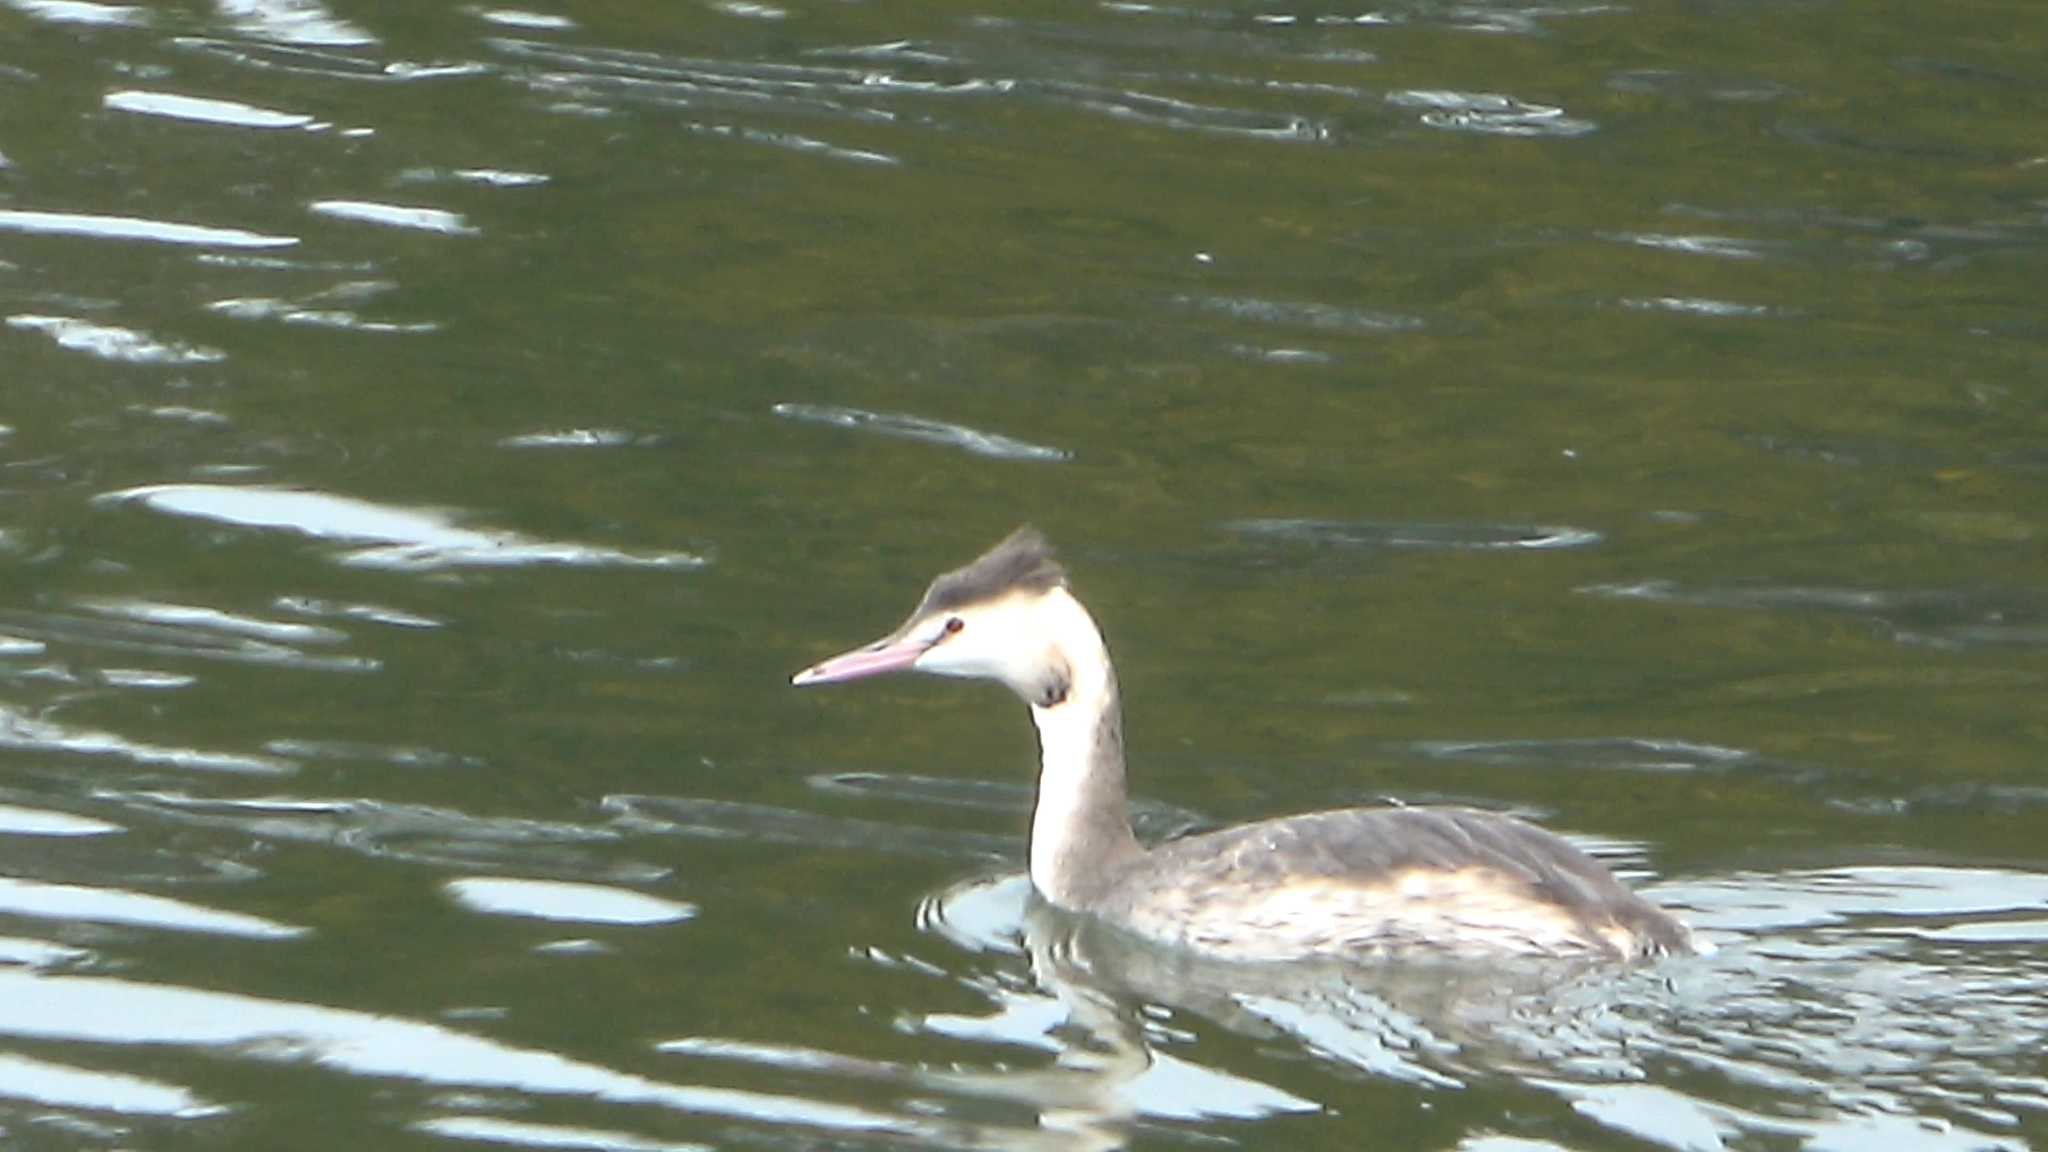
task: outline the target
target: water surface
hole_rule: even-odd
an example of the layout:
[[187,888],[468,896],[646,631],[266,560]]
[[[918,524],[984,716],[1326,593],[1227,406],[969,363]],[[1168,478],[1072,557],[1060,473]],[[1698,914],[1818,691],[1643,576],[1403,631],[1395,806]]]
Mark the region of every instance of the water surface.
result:
[[[2048,551],[2048,334],[2037,289],[2048,244],[2048,21],[2028,4],[1434,3],[1287,10],[1209,5],[461,4],[3,0],[0,15],[0,896],[0,1130],[29,1147],[1042,1148],[2034,1148],[2048,1141]],[[1035,905],[1019,875],[1032,765],[1029,724],[997,689],[901,682],[795,694],[787,674],[893,624],[923,585],[1028,519],[1054,536],[1120,658],[1143,835],[1342,804],[1453,801],[1524,813],[1576,838],[1701,929],[1716,953],[1637,970],[1232,970],[1146,950]]]

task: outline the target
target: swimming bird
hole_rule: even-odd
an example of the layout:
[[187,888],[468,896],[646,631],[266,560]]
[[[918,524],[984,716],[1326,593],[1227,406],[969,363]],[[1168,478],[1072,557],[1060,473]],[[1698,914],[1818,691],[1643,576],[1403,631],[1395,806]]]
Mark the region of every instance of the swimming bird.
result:
[[1685,924],[1628,889],[1606,868],[1564,838],[1510,816],[1458,807],[1349,808],[1276,818],[1143,846],[1129,820],[1119,687],[1106,644],[1043,535],[1025,526],[966,566],[937,577],[907,620],[887,636],[799,671],[792,684],[819,685],[905,671],[1000,681],[1028,705],[1039,734],[1041,761],[1028,850],[1030,881],[1050,904],[1101,919],[1140,936],[1225,960],[1280,961],[1309,958],[1527,955],[1626,961],[1695,950]]

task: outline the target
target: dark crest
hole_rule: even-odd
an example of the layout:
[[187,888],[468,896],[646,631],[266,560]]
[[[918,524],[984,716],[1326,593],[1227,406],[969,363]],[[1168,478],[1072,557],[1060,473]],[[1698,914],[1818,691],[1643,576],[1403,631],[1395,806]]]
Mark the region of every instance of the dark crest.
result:
[[1017,591],[1043,592],[1065,584],[1065,574],[1043,534],[1028,525],[1019,529],[967,566],[935,578],[914,616],[918,617],[992,600]]

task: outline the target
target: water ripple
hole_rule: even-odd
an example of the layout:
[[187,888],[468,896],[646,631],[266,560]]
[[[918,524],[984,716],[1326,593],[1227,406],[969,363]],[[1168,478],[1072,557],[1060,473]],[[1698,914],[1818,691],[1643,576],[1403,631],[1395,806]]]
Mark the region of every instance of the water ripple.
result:
[[1510,95],[1439,90],[1402,90],[1388,93],[1385,101],[1396,107],[1422,110],[1418,118],[1424,125],[1447,130],[1491,135],[1573,137],[1589,134],[1599,127],[1594,122],[1567,115],[1563,108],[1524,101]]
[[1406,747],[1428,758],[1517,767],[1578,769],[1587,768],[1614,769],[1659,774],[1733,771],[1783,767],[1746,750],[1679,740],[1624,737],[1576,739],[1457,741],[1417,741]]
[[[679,104],[703,99],[727,107],[791,107],[885,122],[895,118],[885,109],[841,101],[842,97],[863,101],[897,93],[933,96],[981,94],[993,89],[989,82],[970,79],[954,81],[922,80],[876,69],[676,56],[644,51],[589,46],[571,47],[531,40],[496,39],[488,43],[504,54],[558,69],[528,77],[531,82],[553,85],[591,85],[596,90],[674,97]],[[938,58],[907,52],[859,57],[922,65]]]
[[1912,817],[1931,812],[1952,812],[2026,814],[2048,807],[2048,786],[1969,782],[1923,786],[1904,795],[1861,798],[1835,797],[1828,801],[1833,806],[1862,815],[1892,817]]
[[0,877],[0,915],[119,925],[257,939],[286,939],[304,935],[308,930],[254,916],[211,909],[174,899],[107,888]]
[[1827,464],[1853,466],[1878,465],[1895,468],[1934,471],[1949,467],[1949,463],[1927,449],[1895,441],[1859,440],[1814,437],[1798,434],[1768,433],[1737,434],[1739,441],[1791,459],[1816,461]]
[[120,90],[104,95],[102,102],[108,109],[193,122],[264,130],[285,129],[317,129],[325,126],[308,115],[282,112],[235,101],[138,90]]
[[617,794],[604,797],[602,808],[613,815],[618,826],[635,832],[818,847],[985,860],[1014,860],[1020,847],[1013,838],[828,816],[793,809],[689,797]]
[[337,644],[348,640],[347,634],[328,627],[270,620],[198,606],[122,598],[87,598],[77,601],[81,606],[106,616],[174,629],[195,629],[218,635],[254,638],[272,645]]
[[1567,526],[1504,523],[1412,522],[1359,520],[1259,519],[1225,523],[1224,529],[1255,540],[1342,550],[1440,551],[1542,551],[1582,548],[1599,544],[1604,537],[1597,531]]
[[212,751],[134,741],[109,732],[73,727],[35,718],[0,705],[0,748],[100,757],[111,756],[138,764],[191,770],[275,776],[293,771],[296,765],[273,757]]
[[1624,308],[1640,311],[1657,311],[1714,318],[1752,318],[1788,315],[1784,310],[1764,305],[1746,304],[1716,299],[1692,297],[1663,296],[1623,298],[1620,302]]
[[122,327],[100,324],[74,317],[27,314],[7,316],[6,324],[13,328],[44,333],[60,347],[110,361],[135,364],[174,365],[215,363],[226,359],[226,353],[218,349],[157,340],[144,333]]
[[472,77],[490,72],[489,66],[471,62],[423,64],[404,60],[381,62],[372,58],[284,43],[267,43],[183,35],[168,42],[175,48],[216,56],[240,66],[319,78],[394,83],[406,83]]
[[[2003,158],[1996,152],[1952,140],[1913,138],[1894,133],[1876,134],[1841,125],[1788,116],[1771,127],[1774,134],[1799,144],[1820,146],[1825,149],[1870,153],[1926,164],[1961,165],[1992,164]],[[1902,122],[1894,120],[1887,122],[1894,125]]]
[[1576,591],[1609,599],[1647,601],[1705,607],[1828,613],[1864,617],[1898,643],[1954,650],[1995,646],[2048,647],[2048,596],[2032,590],[1958,589],[1896,589],[1809,585],[1688,585],[1670,580],[1654,579],[1628,583],[1605,583],[1583,586]]
[[143,413],[159,419],[199,426],[228,427],[234,422],[225,414],[209,409],[204,409],[181,405],[163,405],[149,406],[133,405],[127,411]]
[[1234,355],[1270,364],[1291,365],[1324,365],[1334,363],[1336,359],[1333,355],[1319,350],[1285,347],[1266,347],[1237,343],[1226,344],[1224,349]]
[[585,883],[502,877],[467,877],[448,881],[443,887],[456,902],[476,912],[544,920],[621,925],[644,925],[679,922],[696,916],[695,906],[614,887]]
[[752,2],[745,0],[718,0],[713,6],[722,13],[738,18],[771,21],[785,20],[789,14],[788,10],[778,6]]
[[208,267],[283,272],[311,271],[355,274],[375,271],[375,265],[366,261],[311,260],[241,253],[200,253],[192,257],[194,264]]
[[1025,96],[1039,96],[1053,102],[1066,103],[1120,120],[1167,128],[1281,141],[1318,142],[1330,139],[1331,128],[1310,118],[1293,113],[1276,113],[1198,102],[1134,90],[1076,82],[1045,79],[1015,86],[1014,90]]
[[608,428],[574,428],[529,433],[505,437],[497,441],[497,446],[505,448],[604,448],[630,445],[640,439],[630,432]]
[[897,800],[974,810],[1013,813],[1029,809],[1032,793],[1017,785],[980,780],[866,772],[815,773],[807,782],[820,791],[870,798]]
[[[926,1093],[1027,1104],[1060,1121],[1044,1125],[1054,1140],[1031,1141],[1026,1132],[985,1131],[967,1147],[1014,1149],[1108,1149],[1122,1144],[1101,1139],[1134,1116],[1185,1122],[1219,1119],[1251,1120],[1276,1115],[1319,1111],[1314,1103],[1256,1081],[1196,1065],[1163,1051],[1130,1052],[1131,1078],[1115,1085],[1113,1104],[1104,1100],[1102,1067],[1077,1066],[1063,1073],[991,1072],[864,1059],[812,1048],[690,1036],[657,1045],[665,1053],[749,1064],[791,1074],[822,1074],[840,1081],[884,1083]],[[1019,992],[988,981],[969,985],[992,1003],[991,1015],[931,1014],[905,1024],[917,1031],[996,1046],[1061,1051],[1048,1035],[1066,1023],[1065,1005],[1047,996]]]
[[229,1058],[307,1064],[371,1079],[393,1079],[425,1085],[589,1099],[745,1120],[783,1128],[794,1125],[841,1133],[895,1132],[945,1146],[940,1125],[919,1117],[744,1090],[671,1084],[580,1062],[549,1051],[509,1047],[489,1039],[394,1016],[99,976],[52,975],[0,969],[0,1036],[70,1044],[195,1049]]
[[286,44],[327,47],[357,47],[376,43],[376,39],[360,27],[336,16],[318,0],[214,0],[214,5],[238,31],[255,38]]
[[321,200],[310,203],[308,209],[316,214],[344,221],[373,224],[378,226],[461,236],[476,236],[480,230],[467,224],[460,214],[438,209],[353,200]]
[[1065,461],[1072,457],[1066,450],[1030,443],[993,433],[908,414],[877,412],[854,408],[784,402],[773,405],[773,413],[796,421],[856,430],[888,437],[945,445],[978,455],[1002,459],[1037,461]]
[[101,25],[139,27],[149,23],[150,13],[138,6],[98,3],[87,0],[4,0],[8,6],[32,18],[55,24]]
[[400,322],[365,320],[355,310],[327,308],[309,308],[300,303],[277,298],[255,297],[216,300],[206,305],[209,311],[239,320],[274,321],[292,325],[383,334],[424,334],[440,331],[441,325],[434,322]]
[[31,1102],[44,1108],[73,1108],[124,1115],[151,1115],[188,1119],[226,1113],[226,1107],[207,1103],[185,1088],[157,1080],[116,1073],[78,1068],[13,1054],[0,1055],[0,1097]]
[[1757,242],[1726,236],[1698,234],[1617,233],[1605,237],[1615,241],[1651,249],[1688,255],[1697,255],[1728,259],[1750,260],[1763,258],[1766,253],[1764,247]]
[[[888,110],[867,103],[899,87],[890,77],[865,69],[682,57],[641,51],[595,47],[572,48],[538,41],[497,39],[490,46],[516,59],[548,66],[548,70],[523,74],[520,78],[540,91],[588,100],[612,96],[655,105],[733,109],[769,109],[875,122],[889,122],[896,117]],[[913,84],[901,89],[927,95],[943,94],[948,88]]]
[[[490,42],[499,52],[539,68],[519,77],[534,88],[562,96],[585,108],[616,97],[643,104],[805,114],[876,123],[894,123],[904,118],[892,98],[999,97],[1067,106],[1125,121],[1168,128],[1275,140],[1317,142],[1330,138],[1330,126],[1300,113],[1232,106],[1143,91],[1128,84],[1097,83],[1069,78],[1085,70],[1045,60],[1008,61],[1030,65],[1027,76],[961,75],[964,64],[951,55],[911,41],[817,49],[806,54],[813,59],[845,59],[864,67],[695,58],[596,46],[575,47],[506,37]],[[699,122],[691,130],[799,146],[844,158],[896,163],[895,157],[869,149],[856,149],[749,126]],[[1342,95],[1341,87],[1205,76],[1192,82],[1284,92]],[[974,22],[981,29],[1007,28],[1011,22],[987,17]],[[1033,25],[1028,30],[1044,36],[1049,29]]]
[[1570,3],[1542,2],[1528,3],[1517,0],[1466,0],[1447,6],[1409,4],[1413,17],[1419,20],[1441,21],[1447,27],[1467,31],[1529,35],[1545,34],[1544,20],[1604,16],[1629,10],[1625,5],[1598,2]]
[[203,797],[180,792],[96,790],[94,798],[153,816],[201,826],[233,829],[253,839],[335,845],[370,857],[468,869],[488,867],[531,873],[543,869],[571,879],[628,884],[653,882],[667,876],[667,870],[658,866],[604,859],[589,848],[618,841],[617,830],[558,821],[479,816],[453,809],[360,798],[278,796],[245,798]]
[[1951,267],[1985,253],[2032,252],[2042,247],[2038,230],[2001,218],[1955,222],[1911,216],[1862,215],[1817,208],[1717,208],[1676,201],[1663,207],[1665,214],[1690,219],[1758,226],[1783,232],[1789,237],[1768,250],[1757,249],[1756,256],[1772,251],[1806,249],[1827,253],[1813,238],[1828,236],[1835,252],[1865,268],[1928,266]]
[[315,618],[335,618],[367,621],[383,625],[411,629],[430,629],[443,627],[442,621],[392,608],[370,604],[335,602],[313,598],[288,596],[279,598],[274,606],[280,610]]
[[900,160],[889,154],[872,150],[846,147],[792,132],[768,130],[738,125],[713,123],[694,123],[686,126],[689,131],[697,134],[766,144],[801,153],[815,153],[835,159],[865,164],[892,166],[900,164]]
[[1777,82],[1761,77],[1727,77],[1658,69],[1642,69],[1616,73],[1609,78],[1607,85],[1616,91],[1732,103],[1761,103],[1792,96],[1794,91]]
[[1694,909],[1693,920],[1703,927],[1755,933],[1838,926],[1855,922],[1888,936],[1899,921],[1949,926],[2008,914],[2048,912],[2048,876],[2000,869],[1886,865],[1841,867],[1773,875],[1753,873],[1661,885],[1659,889]]
[[366,657],[314,654],[305,645],[336,645],[348,637],[331,629],[260,620],[204,607],[112,599],[79,601],[92,616],[47,612],[0,612],[0,631],[45,644],[324,671],[361,672],[377,670],[378,661]]
[[292,246],[300,242],[296,237],[265,235],[244,230],[181,224],[144,218],[83,213],[0,209],[0,232],[14,232],[32,235],[70,236],[206,247],[261,248]]
[[321,760],[384,764],[401,768],[470,769],[482,767],[484,763],[478,759],[417,746],[373,744],[367,742],[285,738],[267,742],[264,746],[270,753],[299,760]]
[[360,499],[307,490],[198,484],[171,484],[104,493],[95,500],[105,504],[137,503],[162,513],[248,527],[292,531],[312,538],[374,545],[341,554],[342,564],[419,572],[452,567],[549,565],[695,568],[705,563],[700,557],[681,552],[635,553],[599,546],[537,540],[506,531],[460,528],[446,512],[378,504]]
[[[955,981],[992,1001],[989,1015],[947,1014],[919,1018],[918,1031],[1063,1054],[1085,1044],[1096,1080],[1118,1085],[1147,1065],[1114,1054],[1140,1045],[1139,1057],[1193,1044],[1208,1022],[1270,1042],[1277,1030],[1318,1060],[1436,1091],[1496,1073],[1555,1097],[1572,1112],[1609,1131],[1672,1149],[1790,1139],[1804,1148],[1863,1147],[1878,1134],[1918,1146],[1914,1133],[1941,1134],[1941,1147],[2022,1150],[2024,1142],[1999,1136],[2048,1106],[2033,1059],[2048,1036],[2038,944],[2048,908],[2048,876],[1989,868],[1871,866],[1711,878],[1650,886],[1647,895],[1679,909],[1723,946],[1713,954],[1631,971],[1455,965],[1247,969],[1147,946],[1044,906],[1021,877],[961,885],[926,903],[919,923],[977,958],[974,972]],[[1030,983],[981,976],[988,959],[1028,955]],[[1100,1082],[1077,1118],[1114,1119]],[[1053,1088],[1039,1082],[1030,1098],[1046,1100]],[[1143,1013],[1110,1007],[1137,1000]]]
[[[603,48],[570,49],[538,42],[506,39],[493,42],[500,50],[520,58],[556,66],[553,70],[522,73],[517,77],[536,90],[557,97],[559,108],[580,113],[603,112],[612,98],[664,108],[780,112],[879,123],[895,121],[897,113],[868,103],[898,87],[890,78],[858,70],[694,59]],[[683,128],[695,134],[762,144],[856,163],[894,166],[899,158],[875,149],[839,144],[790,130],[706,119],[685,120]],[[905,88],[933,93],[912,83]]]
[[458,1115],[436,1117],[416,1122],[411,1126],[417,1131],[442,1138],[537,1149],[590,1150],[594,1152],[715,1152],[709,1145],[646,1139],[623,1131],[506,1119],[492,1115]]
[[1313,302],[1278,301],[1261,298],[1181,295],[1171,298],[1170,303],[1176,306],[1256,323],[1295,326],[1328,331],[1375,333],[1414,331],[1425,327],[1423,319],[1407,315],[1342,307]]
[[955,64],[954,58],[931,44],[913,40],[893,40],[871,44],[837,45],[809,49],[803,54],[812,58],[894,62],[922,66]]
[[498,27],[540,31],[565,31],[577,27],[576,22],[568,17],[555,14],[516,9],[471,9],[480,20]]
[[[819,791],[870,799],[879,799],[949,808],[1029,816],[1035,794],[1033,785],[965,779],[868,772],[836,772],[813,774],[806,782]],[[1141,797],[1129,798],[1129,815],[1141,839],[1166,840],[1212,823],[1192,810]]]
[[538,172],[483,168],[469,168],[451,169],[421,167],[408,169],[398,173],[395,183],[402,184],[460,183],[492,188],[519,188],[534,187],[551,183],[552,177]]
[[102,668],[97,670],[102,681],[110,687],[149,690],[162,690],[188,687],[197,682],[198,678],[190,674],[164,672],[152,669]]
[[979,43],[959,45],[960,53],[982,48],[1015,68],[1037,75],[1066,76],[1097,76],[1118,70],[1131,57],[1178,60],[1218,56],[1299,63],[1370,64],[1379,59],[1375,53],[1334,38],[1261,34],[1263,27],[1292,21],[1263,14],[1248,19],[1230,11],[1139,5],[1103,4],[1105,10],[1118,15],[1166,17],[1140,25],[1068,22],[988,16],[973,18],[971,29],[987,35]]
[[66,837],[107,835],[124,831],[119,825],[66,813],[0,804],[0,835],[11,836]]

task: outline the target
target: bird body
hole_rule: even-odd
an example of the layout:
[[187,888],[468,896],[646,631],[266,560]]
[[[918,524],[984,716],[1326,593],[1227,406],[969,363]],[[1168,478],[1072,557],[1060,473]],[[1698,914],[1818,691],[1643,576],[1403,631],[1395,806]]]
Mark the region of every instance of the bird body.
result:
[[1528,955],[1630,959],[1693,951],[1692,935],[1681,922],[1629,890],[1603,866],[1564,839],[1519,819],[1462,808],[1355,808],[1276,818],[1170,841],[1147,849],[1129,825],[1120,693],[1106,645],[1041,535],[1026,527],[966,567],[938,577],[909,619],[890,636],[797,673],[793,684],[822,684],[902,671],[999,680],[1028,704],[1040,738],[1041,766],[1031,832],[1029,870],[1033,885],[1051,904],[1095,916],[1143,937],[1226,960],[1277,961],[1317,956]]

